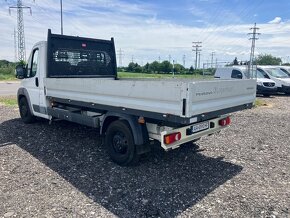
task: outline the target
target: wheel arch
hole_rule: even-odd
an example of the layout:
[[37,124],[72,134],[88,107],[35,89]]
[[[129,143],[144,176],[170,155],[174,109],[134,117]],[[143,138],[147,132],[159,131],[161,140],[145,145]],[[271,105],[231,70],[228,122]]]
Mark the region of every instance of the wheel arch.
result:
[[134,143],[137,145],[143,145],[149,142],[149,137],[147,129],[146,124],[139,124],[138,122],[138,118],[139,117],[126,114],[117,113],[111,112],[110,112],[105,115],[104,116],[102,124],[100,130],[100,134],[105,134],[106,131],[111,123],[117,120],[124,120],[128,122],[132,132],[134,140]]
[[25,97],[29,106],[31,112],[33,113],[33,109],[31,103],[28,92],[25,88],[22,87],[18,89],[17,94],[17,101],[19,106],[19,102],[21,98]]

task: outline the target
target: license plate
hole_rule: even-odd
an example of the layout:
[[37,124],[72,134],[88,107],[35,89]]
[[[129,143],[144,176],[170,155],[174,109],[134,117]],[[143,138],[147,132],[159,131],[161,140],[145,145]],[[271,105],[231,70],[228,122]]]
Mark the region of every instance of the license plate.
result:
[[201,132],[199,131],[205,130],[209,128],[209,122],[204,122],[202,123],[196,124],[192,126],[191,125],[191,129],[192,133]]

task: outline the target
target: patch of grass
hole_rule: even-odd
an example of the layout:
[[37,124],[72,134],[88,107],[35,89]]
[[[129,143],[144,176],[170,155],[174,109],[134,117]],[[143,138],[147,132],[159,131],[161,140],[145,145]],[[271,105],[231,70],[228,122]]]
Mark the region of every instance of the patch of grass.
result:
[[16,80],[15,75],[15,68],[11,66],[7,67],[0,67],[0,81],[3,80],[1,81],[5,80],[3,81],[8,80]]
[[14,107],[16,107],[18,104],[16,97],[17,96],[1,96],[0,99],[0,104],[7,106]]
[[266,106],[268,104],[264,103],[266,102],[260,99],[256,99],[254,105],[256,107]]
[[[173,75],[171,74],[154,74],[140,73],[122,72],[118,72],[118,77],[121,78],[158,78],[156,79],[165,78],[173,78]],[[180,78],[197,79],[213,79],[213,76],[205,76],[197,74],[190,75],[188,74],[176,74],[175,73],[174,78]]]
[[16,80],[15,75],[7,74],[0,74],[0,81],[5,81],[10,80],[8,81]]

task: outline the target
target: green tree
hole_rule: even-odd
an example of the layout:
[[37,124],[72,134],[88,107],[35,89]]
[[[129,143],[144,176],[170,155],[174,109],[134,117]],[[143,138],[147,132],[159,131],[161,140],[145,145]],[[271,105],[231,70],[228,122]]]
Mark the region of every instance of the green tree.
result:
[[179,73],[184,73],[185,69],[183,65],[179,64],[175,64],[174,67],[174,72]]
[[256,63],[259,65],[280,65],[281,61],[282,62],[281,58],[275,57],[270,54],[260,54],[256,59]]
[[149,65],[149,69],[150,71],[155,73],[156,72],[160,73],[158,72],[162,71],[160,70],[160,66],[159,62],[155,61],[153,62]]
[[150,64],[148,63],[146,63],[143,68],[144,72],[149,73],[150,73],[150,69],[149,71]]
[[127,68],[127,71],[130,72],[134,72],[135,64],[132,62],[130,62]]
[[189,69],[189,73],[192,74],[193,74],[194,70],[193,66],[192,65]]
[[163,61],[160,65],[160,71],[165,72],[163,73],[168,73],[172,72],[173,68],[173,65],[168,61]]

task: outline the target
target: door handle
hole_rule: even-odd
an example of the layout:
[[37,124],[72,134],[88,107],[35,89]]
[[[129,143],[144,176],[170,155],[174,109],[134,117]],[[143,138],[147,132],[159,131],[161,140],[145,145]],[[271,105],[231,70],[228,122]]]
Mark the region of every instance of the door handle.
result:
[[38,77],[35,78],[35,84],[37,88],[39,85]]

